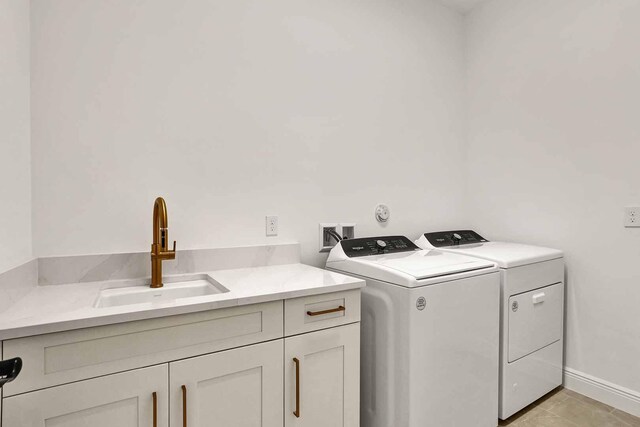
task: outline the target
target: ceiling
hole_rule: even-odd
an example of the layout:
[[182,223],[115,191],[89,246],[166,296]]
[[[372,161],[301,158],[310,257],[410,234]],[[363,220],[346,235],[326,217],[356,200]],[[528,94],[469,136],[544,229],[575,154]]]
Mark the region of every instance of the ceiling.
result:
[[466,13],[473,9],[474,7],[483,2],[488,0],[438,0],[443,4],[456,10],[462,13]]

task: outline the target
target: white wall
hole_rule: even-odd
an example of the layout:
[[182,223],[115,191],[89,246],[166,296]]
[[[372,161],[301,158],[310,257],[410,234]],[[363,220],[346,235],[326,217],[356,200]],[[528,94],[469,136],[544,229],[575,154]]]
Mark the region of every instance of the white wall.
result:
[[29,87],[29,1],[0,0],[0,202],[0,273],[31,259],[31,193]]
[[[463,18],[431,1],[347,0],[136,1],[32,0],[32,67],[34,244],[37,256],[147,250],[150,237],[151,204],[155,195],[165,195],[169,204],[171,232],[183,249],[297,240],[303,244],[304,261],[321,265],[323,257],[316,253],[318,221],[357,221],[359,235],[382,233],[416,234],[420,230],[471,225],[494,239],[510,239],[565,249],[568,273],[567,366],[634,390],[639,390],[640,325],[638,321],[640,230],[622,229],[622,207],[640,203],[639,139],[640,83],[640,3],[635,0],[493,0]],[[27,2],[0,0],[0,60],[11,79],[2,78],[2,147],[13,151],[2,159],[3,198],[12,201],[0,212],[1,264],[10,265],[29,255],[28,141],[25,50],[12,50],[29,37],[22,26]],[[378,201],[390,204],[392,222],[384,228],[374,222],[371,211]],[[264,238],[264,216],[268,214],[280,215],[280,237]],[[468,152],[464,143],[468,123]]]
[[[415,234],[425,228],[444,228],[460,224],[464,184],[464,37],[462,17],[434,1],[286,0],[261,1],[161,0],[124,1],[36,0],[32,2],[32,83],[35,251],[37,256],[147,250],[150,244],[152,203],[156,195],[164,195],[168,203],[171,235],[183,249],[297,240],[303,244],[303,260],[321,265],[324,257],[317,253],[318,222],[357,221],[359,235],[397,233]],[[385,201],[392,209],[392,221],[383,229],[372,218],[376,203]],[[274,214],[280,217],[280,237],[265,238],[264,216]]]
[[623,206],[640,205],[640,73],[640,3],[636,0],[494,0],[468,15],[469,89],[469,191],[472,201],[468,210],[474,226],[494,239],[509,239],[561,248],[566,252],[568,283],[566,365],[571,368],[640,392],[640,324],[638,303],[640,299],[640,229],[623,229]]

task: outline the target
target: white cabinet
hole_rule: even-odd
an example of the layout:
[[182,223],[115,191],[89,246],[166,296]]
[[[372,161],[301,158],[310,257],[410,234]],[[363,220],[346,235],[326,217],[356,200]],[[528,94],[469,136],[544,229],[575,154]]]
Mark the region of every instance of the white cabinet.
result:
[[360,330],[358,323],[291,337],[285,339],[285,427],[359,427],[359,376]]
[[24,364],[24,369],[16,380],[6,385],[3,390],[5,397],[146,366],[150,366],[283,337],[283,301],[275,301],[266,303],[235,307],[103,326],[22,338],[5,341],[3,358],[22,357]]
[[[60,386],[3,399],[3,427],[133,427],[148,426],[167,427],[168,409],[168,365],[160,365]],[[154,417],[158,423],[154,425]]]
[[[359,352],[360,290],[351,290],[272,302],[16,339],[0,343],[4,357],[24,357],[24,368],[19,377],[4,389],[0,417],[0,427],[328,427],[359,427]],[[293,415],[297,401],[300,417]]]
[[[214,426],[237,427],[282,427],[283,371],[282,361],[283,355],[283,339],[271,342],[265,343],[175,362],[170,364],[170,385],[171,427],[203,427]],[[183,423],[185,415],[188,423]]]

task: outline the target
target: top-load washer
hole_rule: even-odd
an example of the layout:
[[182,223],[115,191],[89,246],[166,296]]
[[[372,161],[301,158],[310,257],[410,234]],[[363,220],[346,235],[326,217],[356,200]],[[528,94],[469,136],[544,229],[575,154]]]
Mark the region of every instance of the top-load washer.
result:
[[562,384],[563,370],[564,265],[563,253],[555,249],[505,242],[491,242],[471,230],[424,233],[415,243],[422,248],[439,250],[497,262],[501,273],[500,381],[499,415],[502,420],[507,418]]
[[495,262],[434,250],[421,250],[405,236],[342,239],[331,251],[326,264],[328,269],[364,279],[368,285],[362,290],[361,344],[361,426],[369,427],[496,427],[498,414],[499,276]]

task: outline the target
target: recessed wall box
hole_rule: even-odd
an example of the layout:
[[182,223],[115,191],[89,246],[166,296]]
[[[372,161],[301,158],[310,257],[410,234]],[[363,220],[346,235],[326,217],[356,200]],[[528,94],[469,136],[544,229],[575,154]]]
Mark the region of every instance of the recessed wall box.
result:
[[327,231],[331,230],[339,234],[340,234],[339,225],[338,223],[319,223],[319,252],[328,252],[334,247],[337,242]]

